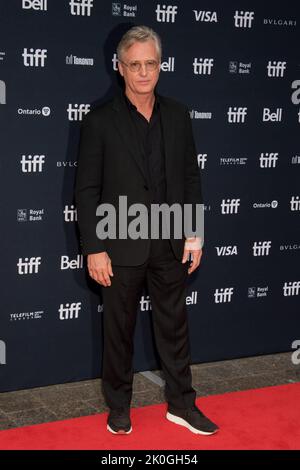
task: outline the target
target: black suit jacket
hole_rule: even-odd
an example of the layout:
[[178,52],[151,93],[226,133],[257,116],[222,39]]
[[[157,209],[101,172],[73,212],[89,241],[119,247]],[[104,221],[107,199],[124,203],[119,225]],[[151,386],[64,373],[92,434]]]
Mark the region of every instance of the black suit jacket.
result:
[[[128,205],[135,203],[144,203],[150,210],[151,198],[143,165],[143,158],[132,120],[122,92],[107,102],[96,107],[83,117],[81,126],[78,161],[75,188],[75,194],[81,246],[83,255],[107,251],[113,264],[127,266],[139,265],[145,261],[149,253],[151,239],[98,239],[96,232],[96,226],[100,219],[96,214],[97,206],[101,203],[109,203],[118,208],[120,194],[127,197]],[[188,108],[178,101],[159,94],[163,137],[165,148],[165,161],[167,192],[167,203],[192,204],[203,203],[200,177],[191,122]],[[171,238],[171,245],[177,260],[182,259],[185,238],[183,233],[182,239]]]

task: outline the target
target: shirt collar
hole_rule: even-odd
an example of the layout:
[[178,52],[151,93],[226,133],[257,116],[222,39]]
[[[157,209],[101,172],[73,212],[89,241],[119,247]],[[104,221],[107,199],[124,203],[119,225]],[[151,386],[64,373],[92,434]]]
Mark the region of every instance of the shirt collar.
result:
[[[125,92],[126,91],[123,91],[123,95],[130,109],[138,110],[137,109],[137,108],[131,101],[127,96]],[[157,90],[154,90],[155,100],[154,105],[154,109],[157,110],[158,110],[160,103],[159,97],[156,91]]]

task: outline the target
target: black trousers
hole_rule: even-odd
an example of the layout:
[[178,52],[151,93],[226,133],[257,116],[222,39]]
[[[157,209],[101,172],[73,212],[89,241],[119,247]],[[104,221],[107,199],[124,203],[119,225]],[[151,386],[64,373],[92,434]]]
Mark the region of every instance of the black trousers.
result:
[[102,374],[102,389],[107,404],[111,409],[130,405],[132,396],[133,379],[134,373],[133,369],[134,335],[138,306],[145,281],[147,282],[148,290],[152,306],[152,317],[155,340],[165,379],[165,393],[167,401],[171,406],[178,408],[185,408],[195,404],[196,393],[192,386],[192,377],[190,367],[190,350],[186,303],[186,283],[188,275],[188,262],[183,264],[175,258],[169,240],[151,240],[150,256],[144,264],[137,266],[112,266],[114,275],[111,279],[111,287],[102,287],[104,310],[103,317],[104,339]]

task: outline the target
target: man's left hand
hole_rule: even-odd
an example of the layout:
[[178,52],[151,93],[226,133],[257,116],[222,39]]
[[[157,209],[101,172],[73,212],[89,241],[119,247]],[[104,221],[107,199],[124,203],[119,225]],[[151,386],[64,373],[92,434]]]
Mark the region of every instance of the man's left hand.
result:
[[183,263],[187,262],[191,253],[192,257],[192,262],[188,270],[188,274],[190,274],[195,270],[197,269],[200,264],[202,253],[202,248],[200,248],[200,239],[199,237],[195,237],[193,238],[187,238],[185,243],[183,255],[182,262]]

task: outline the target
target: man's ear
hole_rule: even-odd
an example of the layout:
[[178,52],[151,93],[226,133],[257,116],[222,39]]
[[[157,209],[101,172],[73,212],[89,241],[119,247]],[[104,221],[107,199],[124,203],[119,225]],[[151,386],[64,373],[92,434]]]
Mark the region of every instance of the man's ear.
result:
[[124,73],[123,75],[123,67],[121,63],[121,62],[118,61],[117,64],[118,64],[118,68],[119,72],[123,78]]

